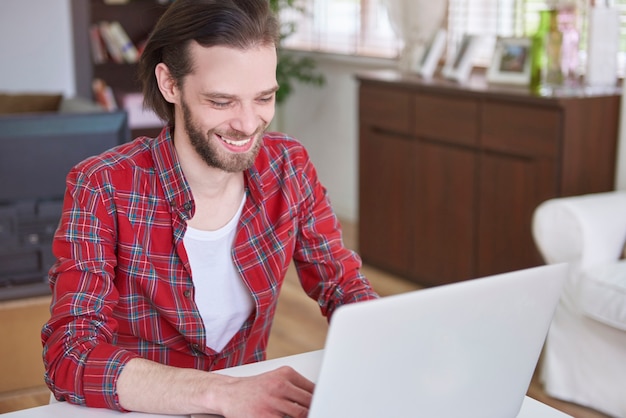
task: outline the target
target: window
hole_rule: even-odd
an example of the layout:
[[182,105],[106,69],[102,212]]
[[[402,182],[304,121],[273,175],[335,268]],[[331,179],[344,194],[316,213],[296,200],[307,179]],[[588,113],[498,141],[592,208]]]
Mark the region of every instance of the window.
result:
[[[298,49],[344,54],[391,58],[397,58],[402,48],[402,42],[395,34],[388,18],[384,0],[299,0],[301,5],[306,12],[302,14],[292,14],[288,17],[297,22],[298,31],[285,40],[285,46]],[[539,21],[539,11],[555,1],[543,0],[448,0],[448,10],[447,19],[448,39],[447,58],[453,56],[461,42],[463,35],[468,33],[483,35],[485,40],[481,49],[476,58],[476,65],[487,66],[490,61],[497,36],[530,36],[534,31]],[[581,36],[580,41],[581,57],[580,68],[584,63],[584,57],[587,4],[587,0],[569,0],[576,4],[578,26]],[[620,60],[622,68],[625,61],[626,51],[626,0],[615,0],[611,3],[621,12],[621,31]]]
[[287,38],[284,45],[291,48],[354,55],[375,56],[389,58],[398,57],[402,44],[395,34],[388,19],[384,0],[301,0],[300,4],[305,11],[303,14],[291,12],[282,17],[286,20],[296,21],[298,31]]
[[488,66],[495,45],[495,41],[498,36],[529,36],[535,31],[539,21],[539,10],[547,8],[547,2],[542,0],[449,0],[448,25],[449,38],[448,47],[448,54],[454,54],[464,34],[469,33],[483,36],[483,42],[482,47],[476,58],[476,65]]

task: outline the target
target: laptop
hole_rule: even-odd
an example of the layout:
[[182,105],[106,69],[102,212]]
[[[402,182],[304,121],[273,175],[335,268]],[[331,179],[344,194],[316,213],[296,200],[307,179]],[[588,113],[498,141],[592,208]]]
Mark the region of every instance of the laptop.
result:
[[[308,418],[379,418],[383,417],[492,418],[516,417],[523,403],[563,286],[568,268],[565,263],[538,267],[430,288],[343,306],[336,311],[330,324],[324,349],[302,364],[294,363],[294,368],[317,383]],[[225,374],[240,376],[250,375],[251,366],[258,373],[261,369],[252,364],[224,370]],[[265,361],[261,370],[272,370],[282,359]],[[199,414],[191,417],[211,416]]]
[[501,418],[517,416],[527,391],[558,301],[567,272],[566,264],[539,267],[436,287],[345,306],[337,310],[331,321],[309,417],[314,418],[343,417],[374,417]]

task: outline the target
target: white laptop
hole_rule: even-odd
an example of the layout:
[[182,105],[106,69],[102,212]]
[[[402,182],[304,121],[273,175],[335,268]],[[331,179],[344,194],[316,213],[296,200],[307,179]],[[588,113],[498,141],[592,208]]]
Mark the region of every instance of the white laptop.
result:
[[[316,382],[309,418],[401,418],[405,417],[446,418],[512,418],[518,415],[535,369],[567,272],[566,263],[539,267],[415,291],[374,300],[347,305],[336,311],[331,322],[321,360],[297,366],[297,370]],[[244,376],[250,374],[250,368],[260,371],[254,364],[223,370],[225,374]],[[280,359],[266,361],[262,369],[271,370]]]
[[366,418],[371,417],[504,418],[517,416],[532,378],[567,272],[567,266],[562,264],[545,266],[406,293],[377,300],[344,306],[336,312],[330,326],[309,418],[343,417]]

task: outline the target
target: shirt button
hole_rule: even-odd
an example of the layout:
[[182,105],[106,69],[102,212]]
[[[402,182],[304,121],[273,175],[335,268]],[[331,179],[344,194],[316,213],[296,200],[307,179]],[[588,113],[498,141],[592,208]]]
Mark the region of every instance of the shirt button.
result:
[[183,208],[187,211],[191,210],[192,206],[191,202],[186,202],[183,206]]
[[199,344],[194,343],[193,345],[192,343],[192,351],[193,351],[195,355],[201,355],[202,353],[201,349]]
[[191,297],[191,291],[189,290],[185,290],[183,293],[184,297],[189,298]]

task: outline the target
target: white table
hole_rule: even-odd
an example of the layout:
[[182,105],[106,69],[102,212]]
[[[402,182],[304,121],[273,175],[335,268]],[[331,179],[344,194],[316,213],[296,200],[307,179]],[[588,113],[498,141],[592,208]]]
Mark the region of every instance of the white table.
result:
[[[122,413],[110,410],[97,408],[87,408],[70,404],[65,401],[43,406],[5,414],[3,418],[112,418],[116,417],[139,418],[151,418],[164,417],[167,415],[136,413]],[[216,372],[234,376],[247,376],[261,373],[287,364],[311,380],[316,381],[322,358],[323,350],[310,352],[227,369]],[[526,396],[517,418],[562,418],[570,416]],[[200,414],[192,417],[217,417],[214,415]],[[187,416],[177,415],[177,417],[190,418]],[[168,414],[167,417],[176,417]]]

